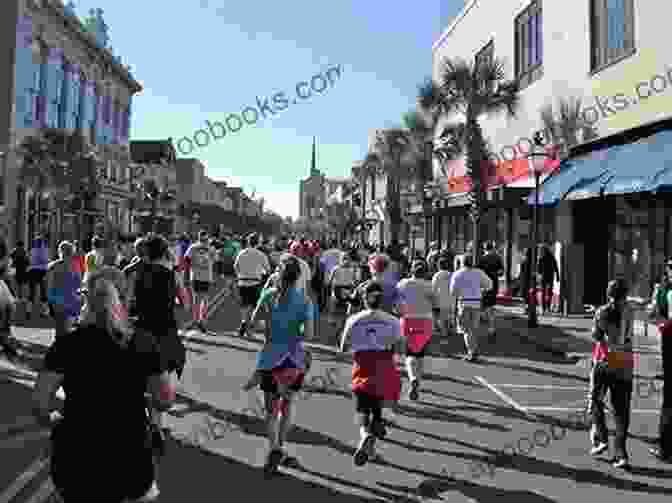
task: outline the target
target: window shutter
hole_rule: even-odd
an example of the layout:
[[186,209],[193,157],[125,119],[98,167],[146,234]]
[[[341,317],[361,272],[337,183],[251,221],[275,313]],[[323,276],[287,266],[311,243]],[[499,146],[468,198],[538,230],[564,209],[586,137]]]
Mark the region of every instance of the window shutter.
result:
[[635,45],[635,33],[634,35],[635,25],[634,0],[624,0],[624,49],[626,52],[634,49]]
[[62,60],[63,50],[56,48],[49,48],[48,57],[46,68],[46,87],[45,91],[46,105],[46,122],[49,127],[58,127],[58,122],[60,98],[62,81]]
[[593,0],[593,19],[594,23],[593,28],[593,40],[592,40],[594,55],[594,69],[600,67],[608,61],[607,24],[606,0]]
[[33,107],[32,84],[35,67],[31,48],[21,47],[17,47],[16,51],[15,70],[16,88],[15,86],[16,120],[16,124],[18,128],[31,127],[33,120]]
[[62,66],[61,90],[59,108],[59,127],[64,128],[68,128],[70,123],[69,116],[69,109],[71,105],[70,86],[71,88],[70,77],[71,68],[70,70],[70,64],[66,63]]
[[132,102],[131,104],[130,100],[125,113],[124,130],[123,138],[127,141],[130,137],[130,128],[132,108]]
[[540,5],[538,12],[536,16],[536,36],[535,34],[536,46],[537,64],[543,64],[543,23],[542,21],[543,17],[542,15],[543,11]]

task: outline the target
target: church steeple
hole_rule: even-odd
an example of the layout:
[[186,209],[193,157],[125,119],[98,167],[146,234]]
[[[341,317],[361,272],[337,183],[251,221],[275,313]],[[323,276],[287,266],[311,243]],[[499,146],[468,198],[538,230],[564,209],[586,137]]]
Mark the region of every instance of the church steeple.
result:
[[312,153],[311,161],[310,176],[319,176],[320,172],[317,170],[316,163],[316,140],[314,136],[313,138]]

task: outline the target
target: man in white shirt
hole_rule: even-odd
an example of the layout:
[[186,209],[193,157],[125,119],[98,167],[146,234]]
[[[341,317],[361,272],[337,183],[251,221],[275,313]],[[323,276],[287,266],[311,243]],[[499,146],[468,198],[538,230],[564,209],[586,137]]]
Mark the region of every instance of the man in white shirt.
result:
[[459,300],[458,307],[458,316],[460,328],[464,333],[464,339],[467,352],[464,358],[468,361],[475,362],[478,356],[478,331],[480,327],[482,298],[483,292],[493,288],[492,280],[488,277],[484,271],[473,266],[473,255],[464,255],[462,267],[451,276],[449,294]]
[[340,263],[333,269],[327,277],[327,287],[329,294],[329,324],[336,324],[337,322],[334,315],[339,304],[346,307],[345,298],[350,296],[354,291],[355,287],[360,283],[360,271],[354,259],[354,252],[350,254],[343,253],[340,258]]
[[216,256],[216,251],[210,246],[207,231],[200,231],[198,241],[190,245],[184,256],[190,271],[190,278],[193,291],[193,296],[192,311],[194,324],[204,333],[206,333],[205,322],[208,311],[208,294],[215,280],[214,273],[214,264]]
[[247,243],[247,247],[240,252],[236,258],[234,265],[238,283],[239,295],[241,302],[241,313],[242,321],[239,329],[239,333],[241,337],[246,333],[252,312],[256,305],[259,299],[266,275],[271,272],[271,268],[269,260],[265,253],[258,249],[259,239],[256,234],[251,234],[248,238]]

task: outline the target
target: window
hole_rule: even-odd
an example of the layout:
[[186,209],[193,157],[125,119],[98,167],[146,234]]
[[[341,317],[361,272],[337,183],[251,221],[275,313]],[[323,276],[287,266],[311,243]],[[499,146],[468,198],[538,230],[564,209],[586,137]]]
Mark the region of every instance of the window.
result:
[[533,0],[519,16],[515,19],[515,61],[516,77],[520,84],[521,89],[529,85],[540,78],[543,73],[543,44],[542,21],[542,11],[541,0]]
[[494,43],[495,42],[491,41],[476,54],[475,59],[475,63],[477,66],[482,62],[487,62],[485,61],[491,62],[494,58]]
[[591,24],[591,71],[596,72],[634,53],[635,48],[634,37],[634,0],[591,0],[591,10],[590,14]]

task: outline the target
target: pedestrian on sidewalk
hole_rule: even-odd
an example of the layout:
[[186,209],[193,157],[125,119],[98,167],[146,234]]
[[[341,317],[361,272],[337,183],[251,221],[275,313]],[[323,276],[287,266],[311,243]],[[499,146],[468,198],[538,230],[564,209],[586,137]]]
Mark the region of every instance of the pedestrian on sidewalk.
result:
[[402,280],[397,284],[399,313],[401,314],[400,326],[402,335],[405,339],[407,348],[406,355],[406,365],[407,373],[410,384],[409,399],[413,401],[418,401],[421,380],[423,375],[423,364],[425,355],[433,334],[433,307],[435,299],[432,283],[426,279],[427,271],[426,261],[414,261],[411,270],[411,277]]
[[459,325],[464,335],[464,340],[467,352],[463,359],[472,362],[478,362],[479,340],[482,310],[482,298],[483,292],[492,289],[493,283],[483,270],[474,266],[474,255],[464,255],[462,267],[452,275],[450,286],[450,294],[458,300],[458,313]]
[[10,255],[15,274],[14,277],[16,289],[16,295],[20,303],[23,302],[26,296],[25,287],[29,280],[28,273],[28,268],[30,264],[30,260],[23,241],[18,241],[16,246],[12,251]]
[[552,252],[548,246],[542,245],[540,248],[540,255],[539,259],[538,270],[541,280],[542,308],[542,314],[546,314],[550,312],[553,298],[553,288],[556,281],[559,282],[560,278],[558,264]]
[[659,419],[659,428],[657,445],[649,450],[652,455],[660,460],[668,463],[672,462],[672,309],[672,257],[666,261],[663,280],[654,290],[650,307],[651,318],[657,322],[661,338],[662,377],[663,385],[663,394]]
[[490,338],[494,338],[496,331],[496,312],[497,296],[499,289],[499,278],[504,272],[504,266],[503,261],[497,252],[495,242],[488,242],[485,246],[485,253],[481,260],[480,267],[488,276],[493,284],[492,289],[486,291],[483,296],[483,310],[488,323],[488,334]]
[[74,260],[74,246],[69,241],[63,241],[58,246],[59,259],[51,262],[48,267],[47,279],[49,304],[55,324],[55,337],[59,338],[71,332],[80,315],[82,305],[80,291],[82,284],[82,275],[77,264]]
[[384,301],[384,288],[379,282],[370,282],[366,287],[363,293],[364,310],[348,318],[340,342],[340,351],[345,352],[348,347],[353,351],[352,389],[356,402],[356,411],[360,428],[359,444],[354,456],[354,465],[363,466],[375,454],[375,440],[385,438],[386,432],[382,412],[384,407],[399,401],[401,390],[401,381],[395,360],[395,353],[403,353],[405,347],[399,320],[382,309]]
[[[59,497],[66,502],[94,501],[104,503],[118,503],[134,501],[155,501],[159,494],[156,454],[148,435],[145,392],[149,390],[152,406],[167,411],[175,400],[176,385],[161,367],[161,359],[152,342],[130,330],[127,320],[119,315],[121,305],[117,289],[112,282],[94,274],[91,278],[88,309],[77,329],[71,335],[56,340],[47,351],[43,369],[38,376],[33,394],[34,412],[41,425],[51,429],[51,477]],[[55,395],[62,386],[65,392],[65,403],[61,406]]]
[[49,262],[49,242],[43,234],[37,234],[31,244],[30,265],[28,270],[29,278],[29,301],[26,307],[26,314],[29,315],[33,312],[35,306],[39,306],[41,316],[48,317],[49,313],[47,294],[46,275]]
[[593,351],[590,381],[590,398],[589,411],[591,418],[590,440],[592,444],[591,455],[596,456],[608,450],[608,431],[605,420],[604,400],[608,390],[616,424],[615,453],[612,463],[615,468],[628,468],[629,458],[626,446],[630,419],[634,369],[633,338],[634,313],[627,301],[628,287],[624,279],[610,281],[607,288],[608,303],[598,308],[595,314],[593,336],[595,343]]

